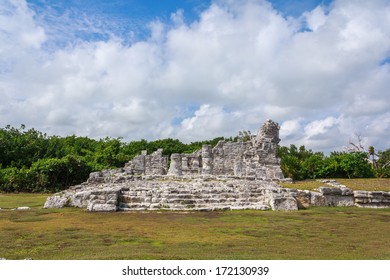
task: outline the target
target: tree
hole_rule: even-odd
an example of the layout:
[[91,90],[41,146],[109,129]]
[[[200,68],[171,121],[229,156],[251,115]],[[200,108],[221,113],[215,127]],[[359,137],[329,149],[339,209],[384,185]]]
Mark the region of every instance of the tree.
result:
[[386,149],[388,150],[378,152],[378,156],[376,172],[376,176],[380,178],[390,178],[390,149]]
[[295,180],[302,180],[310,178],[318,178],[318,173],[323,164],[323,153],[314,153],[310,150],[306,150],[305,146],[300,146],[299,150],[295,145],[291,144],[290,147],[278,147],[277,151],[277,155],[281,160],[281,168],[283,173],[285,177],[291,178]]
[[242,130],[244,131],[239,131],[238,138],[237,140],[245,142],[250,141],[252,138],[251,132],[248,130]]
[[317,152],[310,155],[306,158],[302,165],[303,167],[306,171],[306,177],[312,179],[321,178],[320,172],[324,166],[324,157],[323,153],[321,153]]
[[363,152],[352,152],[350,153],[342,153],[341,156],[340,166],[342,169],[346,174],[348,178],[369,178],[374,177],[374,173],[372,167],[369,163],[367,159],[367,153]]

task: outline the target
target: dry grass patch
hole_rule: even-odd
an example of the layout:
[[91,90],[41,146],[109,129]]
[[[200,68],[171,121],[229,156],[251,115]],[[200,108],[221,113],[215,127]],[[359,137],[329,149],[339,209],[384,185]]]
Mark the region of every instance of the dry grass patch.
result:
[[337,179],[337,181],[341,183],[354,190],[378,191],[385,191],[390,192],[390,179],[386,178],[374,178],[370,179]]
[[32,208],[42,208],[47,198],[51,194],[37,194],[25,193],[13,194],[15,193],[10,194],[6,194],[0,193],[0,208],[3,209],[11,209],[23,206],[26,206]]
[[326,185],[323,183],[319,182],[315,180],[306,180],[302,181],[296,181],[293,183],[286,183],[282,182],[279,184],[286,188],[290,188],[302,190],[316,190],[320,187]]
[[[353,190],[377,191],[386,191],[390,192],[390,179],[386,178],[372,178],[368,179],[334,179],[338,182],[345,185]],[[281,183],[282,187],[291,188],[303,190],[316,190],[320,187],[326,185],[316,180],[305,180],[303,181],[297,181],[292,184],[290,183]]]

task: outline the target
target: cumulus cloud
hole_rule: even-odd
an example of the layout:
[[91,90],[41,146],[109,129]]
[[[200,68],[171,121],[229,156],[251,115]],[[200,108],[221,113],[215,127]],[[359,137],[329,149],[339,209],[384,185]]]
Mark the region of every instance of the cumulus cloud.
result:
[[329,6],[320,6],[297,17],[285,17],[265,1],[215,1],[201,13],[198,20],[187,24],[182,10],[172,14],[170,23],[156,21],[149,23],[151,36],[130,42],[117,36],[106,36],[100,40],[77,39],[66,45],[51,47],[61,34],[59,24],[55,34],[43,15],[34,13],[24,0],[1,0],[6,3],[0,7],[0,126],[23,124],[54,134],[75,134],[94,137],[121,136],[128,140],[176,137],[186,142],[213,138],[217,136],[234,136],[242,129],[254,131],[268,118],[278,121],[281,125],[282,145],[304,145],[314,150],[332,151],[346,145],[356,132],[360,132],[369,144],[382,149],[390,147],[389,111],[390,105],[388,95],[390,76],[388,57],[390,53],[390,3],[386,0],[364,1],[335,1]]
[[2,1],[2,6],[0,16],[2,42],[0,46],[0,52],[3,56],[12,54],[13,51],[20,51],[31,48],[35,49],[39,48],[46,38],[44,30],[42,27],[36,25],[33,18],[34,14],[27,6],[26,2],[14,0],[15,1]]

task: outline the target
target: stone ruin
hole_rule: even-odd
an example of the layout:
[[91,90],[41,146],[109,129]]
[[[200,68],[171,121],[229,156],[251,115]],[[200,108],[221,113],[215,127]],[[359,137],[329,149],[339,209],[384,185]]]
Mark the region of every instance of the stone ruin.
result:
[[135,211],[158,210],[232,210],[236,209],[281,210],[296,210],[314,206],[347,206],[370,207],[390,207],[390,192],[371,192],[353,191],[344,186],[326,181],[332,187],[323,187],[316,191],[304,191],[282,187],[277,183],[284,179],[280,166],[280,161],[276,155],[276,149],[279,142],[279,125],[268,119],[259,130],[257,135],[250,137],[249,141],[221,141],[214,147],[205,144],[201,150],[188,154],[172,154],[169,162],[161,149],[156,151],[149,155],[144,151],[135,157],[122,168],[91,173],[87,182],[69,188],[48,198],[43,208],[59,208],[67,206],[85,208],[90,211]]
[[161,148],[149,156],[145,150],[131,161],[124,166],[131,174],[144,175],[196,176],[203,175],[234,177],[237,178],[250,178],[264,180],[268,179],[279,180],[284,178],[280,166],[280,161],[276,156],[276,149],[279,142],[279,125],[269,119],[260,129],[256,136],[252,136],[250,141],[242,142],[220,141],[213,149],[211,145],[203,145],[202,149],[190,154],[181,154],[175,153],[171,155],[169,168],[167,168],[168,158],[164,156]]

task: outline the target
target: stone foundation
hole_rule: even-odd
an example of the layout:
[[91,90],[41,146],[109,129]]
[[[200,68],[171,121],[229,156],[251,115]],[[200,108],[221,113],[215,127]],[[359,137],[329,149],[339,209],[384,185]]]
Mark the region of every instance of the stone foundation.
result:
[[390,207],[390,192],[378,192],[354,191],[342,185],[334,187],[323,186],[317,191],[312,191],[283,188],[276,182],[269,180],[254,180],[226,177],[207,176],[201,177],[148,175],[150,176],[135,176],[126,174],[124,170],[119,169],[112,171],[104,177],[100,177],[94,172],[85,184],[72,187],[47,199],[44,208],[58,208],[68,206],[84,208],[90,211],[135,211],[158,210],[199,210],[203,211],[220,210],[249,209],[266,210],[270,209],[290,211],[317,206],[341,206],[348,207],[352,206],[378,208]]
[[89,184],[76,186],[48,198],[44,208],[72,206],[86,208],[90,211],[124,211],[157,210],[201,210],[205,211],[214,210],[251,209],[265,210],[273,208],[277,208],[278,202],[271,205],[271,201],[275,198],[279,198],[281,187],[277,184],[273,182],[264,182],[239,180],[231,179],[221,180],[216,178],[185,180],[178,180],[165,178],[160,180],[148,180],[144,178],[134,178],[124,183],[117,183]]

